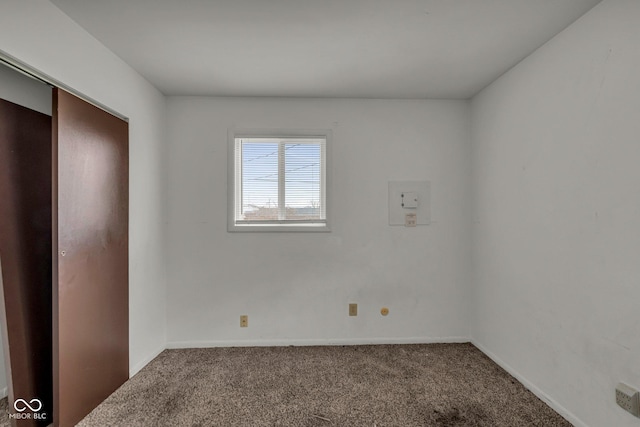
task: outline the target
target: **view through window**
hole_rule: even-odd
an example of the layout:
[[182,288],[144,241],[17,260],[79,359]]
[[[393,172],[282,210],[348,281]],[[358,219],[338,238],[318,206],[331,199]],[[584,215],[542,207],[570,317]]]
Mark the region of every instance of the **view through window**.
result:
[[234,222],[236,226],[247,225],[282,225],[290,224],[316,226],[326,225],[326,137],[249,137],[247,138],[235,138],[234,149],[235,186],[234,190],[235,198]]

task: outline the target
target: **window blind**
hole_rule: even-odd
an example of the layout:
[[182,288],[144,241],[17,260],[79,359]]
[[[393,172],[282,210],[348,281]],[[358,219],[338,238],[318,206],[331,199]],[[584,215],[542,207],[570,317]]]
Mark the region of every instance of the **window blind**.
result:
[[287,138],[235,138],[235,156],[236,182],[241,185],[236,185],[236,223],[322,223],[326,221],[326,142],[325,138],[295,137]]

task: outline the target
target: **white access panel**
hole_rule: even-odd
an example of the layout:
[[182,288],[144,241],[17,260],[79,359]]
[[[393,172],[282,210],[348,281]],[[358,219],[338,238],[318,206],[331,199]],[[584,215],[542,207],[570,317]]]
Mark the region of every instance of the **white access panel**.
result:
[[[430,225],[430,181],[389,181],[388,186],[389,220],[389,225],[407,226],[406,219],[408,215],[415,214],[417,225]],[[408,198],[412,201],[409,203],[402,203],[407,201]],[[413,201],[417,198],[417,202]]]

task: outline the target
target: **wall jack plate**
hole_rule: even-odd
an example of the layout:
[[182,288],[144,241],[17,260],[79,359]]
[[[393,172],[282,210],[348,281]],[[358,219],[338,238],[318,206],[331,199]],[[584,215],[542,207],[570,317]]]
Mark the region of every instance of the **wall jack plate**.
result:
[[405,227],[416,227],[417,223],[417,217],[415,213],[408,213],[406,214],[405,215]]
[[[429,181],[391,181],[388,183],[389,225],[407,226],[426,225],[430,224],[431,220],[431,213],[430,200],[431,186]],[[413,214],[415,219],[415,224],[406,225],[406,214]]]
[[640,418],[640,399],[638,390],[635,389],[623,383],[619,383],[616,387],[616,403],[628,412],[635,416]]

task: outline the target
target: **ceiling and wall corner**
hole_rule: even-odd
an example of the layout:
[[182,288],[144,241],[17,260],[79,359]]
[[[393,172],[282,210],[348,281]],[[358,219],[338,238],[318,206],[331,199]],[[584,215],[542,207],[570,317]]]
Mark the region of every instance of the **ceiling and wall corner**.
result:
[[594,6],[599,0],[393,0],[266,1],[262,0],[223,1],[173,0],[112,0],[108,1],[50,0],[167,95],[377,98],[411,98],[468,99]]

